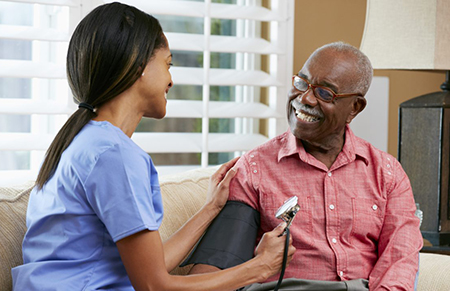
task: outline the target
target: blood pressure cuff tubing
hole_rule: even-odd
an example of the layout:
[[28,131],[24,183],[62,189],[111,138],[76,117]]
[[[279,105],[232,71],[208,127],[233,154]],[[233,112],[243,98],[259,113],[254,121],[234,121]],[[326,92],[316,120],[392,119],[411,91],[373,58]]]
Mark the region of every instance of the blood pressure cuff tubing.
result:
[[242,263],[252,258],[253,256],[258,231],[260,223],[260,213],[246,204],[236,201],[228,201],[220,213],[214,220],[188,257],[180,266],[185,266],[189,264],[205,264],[215,266],[221,269],[229,268]]

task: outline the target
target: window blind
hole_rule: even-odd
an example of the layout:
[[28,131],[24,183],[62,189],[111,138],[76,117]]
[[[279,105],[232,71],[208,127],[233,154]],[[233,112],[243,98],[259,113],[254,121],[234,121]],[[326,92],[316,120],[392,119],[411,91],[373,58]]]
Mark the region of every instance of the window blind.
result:
[[70,35],[70,27],[69,18],[73,9],[80,10],[81,1],[47,0],[35,1],[12,0],[8,1],[0,1],[0,44],[1,48],[0,57],[0,185],[18,184],[28,180],[34,180],[45,152],[57,131],[62,125],[75,108],[71,99],[65,79],[65,56]]
[[[230,3],[214,3],[219,1],[159,1],[155,0],[145,1],[132,0],[123,2],[135,6],[160,19],[172,52],[200,52],[204,58],[201,67],[186,67],[174,66],[171,71],[175,85],[202,86],[201,100],[168,100],[167,114],[166,118],[202,118],[201,132],[188,133],[184,132],[159,133],[145,132],[136,132],[132,138],[145,150],[152,153],[175,152],[186,152],[201,153],[201,166],[205,167],[211,164],[207,155],[212,152],[234,152],[241,153],[257,146],[285,130],[285,100],[292,70],[292,55],[293,9],[294,1],[268,1],[270,8],[263,7],[260,1],[220,1]],[[198,33],[171,31],[165,28],[160,16],[173,16],[203,19],[203,29]],[[241,89],[233,102],[210,101],[210,90],[212,86],[227,86]],[[238,54],[235,68],[212,68],[210,61],[212,53]],[[236,20],[236,35],[218,35],[211,31],[211,23],[218,20]],[[234,132],[211,133],[208,129],[210,119],[236,119]],[[254,125],[257,119],[267,119],[271,121],[267,135],[262,133]],[[268,70],[262,70],[260,65],[253,60],[256,56],[266,56],[269,60]],[[269,102],[264,103],[260,102],[258,87],[267,87]],[[270,31],[264,38],[258,30],[258,23],[266,22]],[[164,167],[158,167],[158,170],[165,172]],[[103,1],[108,3],[113,1]]]
[[[187,63],[171,68],[174,85],[182,89],[169,91],[166,119],[173,120],[173,127],[156,130],[140,129],[131,138],[148,153],[166,155],[190,153],[199,156],[199,162],[167,165],[162,162],[155,164],[161,175],[214,164],[209,157],[211,153],[229,153],[237,155],[258,145],[286,130],[285,111],[285,101],[292,71],[293,29],[293,11],[294,1],[265,1],[266,7],[258,0],[214,1],[131,0],[122,2],[134,6],[158,18],[163,27],[175,60],[199,59],[195,65]],[[31,83],[29,96],[10,98],[7,93],[0,96],[0,116],[25,116],[29,118],[28,128],[23,130],[11,130],[0,127],[0,152],[11,152],[28,153],[22,162],[29,166],[10,167],[0,166],[0,184],[9,184],[35,178],[45,152],[57,131],[75,109],[65,78],[65,56],[70,33],[83,16],[98,5],[114,1],[89,1],[85,0],[69,1],[0,1],[10,5],[31,5],[33,20],[32,24],[0,23],[0,40],[31,42],[30,57],[21,59],[0,57],[0,81],[14,79],[27,80]],[[194,130],[189,131],[176,127],[185,120],[193,121],[198,124]],[[225,129],[215,130],[212,125],[225,120],[224,124],[233,124]],[[178,25],[181,29],[166,29],[175,21],[181,18],[186,21]],[[228,91],[227,98],[216,97],[213,91]],[[192,23],[200,28],[193,31],[182,31]],[[268,120],[265,133],[259,126],[260,120]],[[232,32],[221,29],[226,26],[233,27]],[[222,59],[231,59],[224,66]],[[221,59],[217,65],[213,58]],[[267,29],[261,34],[261,26]]]

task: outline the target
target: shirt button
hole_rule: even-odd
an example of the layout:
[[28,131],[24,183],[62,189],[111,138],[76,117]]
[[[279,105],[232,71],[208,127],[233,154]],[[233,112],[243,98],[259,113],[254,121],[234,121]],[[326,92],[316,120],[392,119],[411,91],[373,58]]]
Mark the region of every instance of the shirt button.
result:
[[330,206],[329,204],[329,208],[332,210],[336,208],[335,207],[332,203]]
[[341,276],[343,276],[343,271],[340,271],[339,274]]
[[332,241],[333,243],[337,243],[337,242],[336,238],[333,238]]
[[377,210],[378,206],[377,208],[377,205],[373,205],[372,208],[373,210]]
[[332,173],[330,172],[328,172],[328,176],[331,177],[332,175]]
[[257,173],[257,170],[252,171],[255,173]]
[[253,154],[249,156],[252,158],[255,156]]

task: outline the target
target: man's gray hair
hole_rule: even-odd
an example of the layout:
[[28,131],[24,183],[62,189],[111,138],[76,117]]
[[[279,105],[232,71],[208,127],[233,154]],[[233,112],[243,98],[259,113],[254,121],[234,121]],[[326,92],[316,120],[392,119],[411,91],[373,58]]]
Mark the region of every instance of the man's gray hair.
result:
[[368,57],[362,52],[357,48],[351,45],[341,41],[337,42],[329,43],[317,49],[316,52],[320,51],[323,49],[330,48],[338,52],[350,53],[350,54],[354,55],[357,59],[358,68],[358,72],[357,72],[360,77],[359,81],[355,85],[352,92],[360,92],[364,95],[366,94],[370,86],[372,80],[373,74],[373,69],[370,61]]

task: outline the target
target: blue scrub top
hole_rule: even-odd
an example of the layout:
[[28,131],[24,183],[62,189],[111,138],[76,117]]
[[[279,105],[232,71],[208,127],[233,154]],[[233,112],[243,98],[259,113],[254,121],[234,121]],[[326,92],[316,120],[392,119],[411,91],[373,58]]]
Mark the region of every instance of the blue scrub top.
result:
[[149,156],[118,128],[107,122],[90,121],[80,132],[64,152],[54,174],[41,190],[34,189],[31,194],[27,211],[27,230],[23,243],[23,254],[24,264],[12,270],[14,290],[133,290],[115,243],[121,239],[143,230],[157,230],[160,226],[163,214],[162,201],[157,173]]

